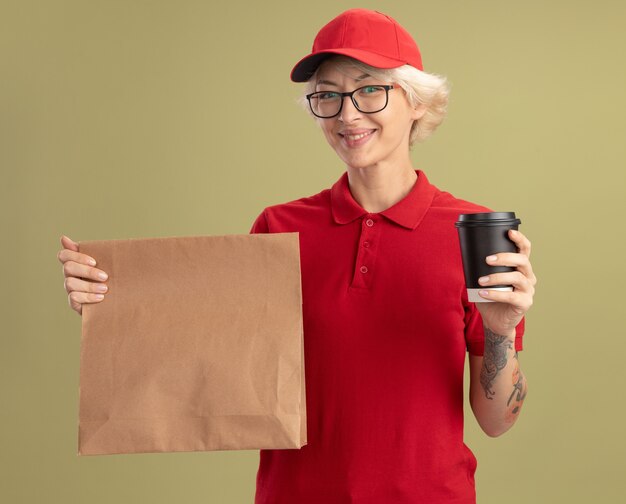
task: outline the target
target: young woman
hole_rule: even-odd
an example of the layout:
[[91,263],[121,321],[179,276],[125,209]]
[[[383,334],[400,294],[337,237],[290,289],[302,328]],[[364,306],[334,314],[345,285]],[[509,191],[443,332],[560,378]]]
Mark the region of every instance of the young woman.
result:
[[[474,480],[477,460],[463,441],[463,373],[466,351],[469,355],[471,408],[479,424],[489,436],[500,436],[516,422],[528,388],[517,358],[524,332],[524,316],[532,304],[536,279],[529,261],[530,242],[521,232],[509,232],[519,251],[484,259],[491,265],[514,266],[515,272],[493,274],[481,281],[482,285],[512,284],[513,292],[490,291],[483,296],[491,302],[471,303],[467,298],[455,222],[459,214],[492,211],[486,207],[457,198],[429,183],[424,171],[412,168],[410,147],[428,137],[444,119],[449,91],[445,79],[424,72],[418,47],[409,34],[392,18],[377,11],[350,9],[332,20],[317,34],[312,51],[292,69],[291,80],[307,83],[302,101],[347,169],[330,188],[311,196],[265,208],[252,225],[251,233],[299,232],[302,275],[308,444],[298,450],[261,450],[255,503],[269,503],[388,503],[467,504],[476,502]],[[63,264],[69,303],[80,314],[82,303],[98,302],[95,292],[107,290],[99,271],[69,238],[64,236],[58,258]]]

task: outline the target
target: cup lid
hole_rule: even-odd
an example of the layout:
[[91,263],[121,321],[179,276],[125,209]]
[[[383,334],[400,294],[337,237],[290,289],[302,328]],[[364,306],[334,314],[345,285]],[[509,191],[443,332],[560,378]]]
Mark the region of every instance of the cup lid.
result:
[[456,227],[467,226],[485,226],[508,225],[517,225],[521,224],[521,220],[515,217],[515,212],[482,212],[480,213],[460,214],[458,220],[455,224]]

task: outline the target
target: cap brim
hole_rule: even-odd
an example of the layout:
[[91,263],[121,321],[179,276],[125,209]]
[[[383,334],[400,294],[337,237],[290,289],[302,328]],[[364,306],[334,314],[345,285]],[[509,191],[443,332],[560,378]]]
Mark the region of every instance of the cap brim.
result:
[[335,49],[331,50],[319,51],[303,58],[293,67],[290,77],[293,82],[307,82],[320,64],[326,59],[336,54],[341,55],[348,56],[374,67],[386,69],[398,67],[408,63],[399,60],[386,57],[367,51],[355,49]]

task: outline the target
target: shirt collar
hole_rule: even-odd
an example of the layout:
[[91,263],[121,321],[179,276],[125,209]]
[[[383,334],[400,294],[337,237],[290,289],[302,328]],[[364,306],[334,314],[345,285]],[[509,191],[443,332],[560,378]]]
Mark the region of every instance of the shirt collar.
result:
[[[417,180],[408,195],[394,205],[378,213],[400,225],[412,230],[417,227],[430,207],[436,191],[435,185],[430,184],[423,170],[416,170]],[[350,191],[347,170],[331,188],[331,207],[333,217],[336,223],[341,224],[349,223],[361,216],[369,213],[358,204]]]

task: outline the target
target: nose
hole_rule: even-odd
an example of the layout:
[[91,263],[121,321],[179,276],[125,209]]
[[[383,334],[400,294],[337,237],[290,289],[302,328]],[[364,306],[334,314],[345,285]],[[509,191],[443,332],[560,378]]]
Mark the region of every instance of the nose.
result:
[[338,119],[345,123],[351,123],[356,119],[360,117],[361,113],[355,106],[351,98],[346,95],[343,99],[343,105],[340,113]]

